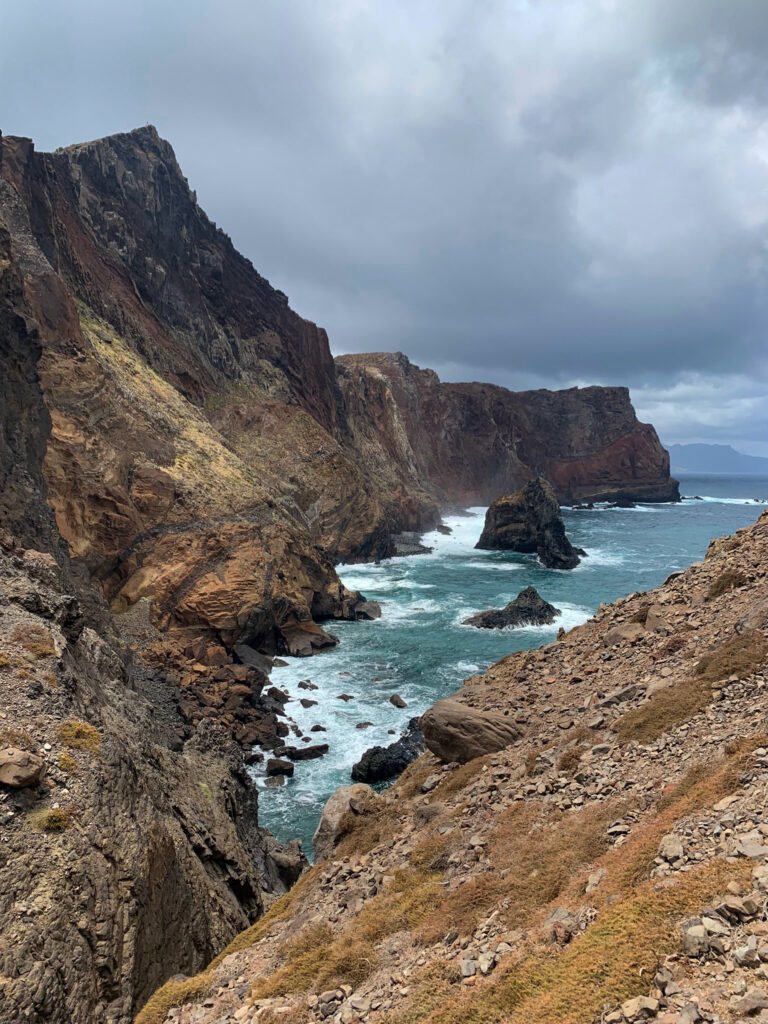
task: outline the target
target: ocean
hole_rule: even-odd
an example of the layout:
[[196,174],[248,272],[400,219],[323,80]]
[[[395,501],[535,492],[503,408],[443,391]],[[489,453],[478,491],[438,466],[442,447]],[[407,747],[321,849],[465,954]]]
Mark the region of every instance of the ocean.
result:
[[[283,841],[298,837],[311,858],[311,839],[325,800],[339,786],[350,784],[350,768],[370,745],[390,743],[399,736],[409,720],[438,699],[458,689],[465,678],[480,671],[507,654],[551,642],[560,626],[568,629],[587,620],[601,603],[660,584],[670,574],[702,558],[711,539],[752,523],[768,505],[768,477],[681,477],[681,494],[687,495],[680,504],[642,505],[629,509],[562,510],[569,538],[589,554],[574,571],[547,570],[532,556],[474,550],[484,522],[484,507],[445,517],[452,534],[428,533],[423,542],[435,548],[431,554],[389,560],[381,563],[337,567],[344,584],[381,603],[382,618],[373,622],[333,623],[326,627],[341,639],[338,647],[308,659],[291,659],[287,666],[273,669],[272,682],[290,693],[292,701],[285,706],[290,719],[315,742],[328,742],[330,749],[325,758],[297,763],[294,777],[279,787],[266,787],[262,768],[253,768],[259,793],[259,821]],[[462,625],[462,619],[477,611],[503,606],[529,584],[563,612],[552,626],[503,630],[481,630]],[[394,708],[388,698],[397,693],[408,703],[405,709]],[[301,708],[300,697],[318,700],[317,707]],[[301,680],[311,680],[317,691],[298,689]],[[313,724],[325,725],[327,732],[309,733]]]

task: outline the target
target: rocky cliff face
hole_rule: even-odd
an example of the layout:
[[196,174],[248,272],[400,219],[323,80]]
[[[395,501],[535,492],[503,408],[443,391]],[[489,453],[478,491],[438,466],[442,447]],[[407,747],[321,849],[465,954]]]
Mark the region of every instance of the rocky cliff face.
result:
[[[377,424],[368,455],[382,462],[396,461],[403,471],[427,484],[440,501],[482,505],[516,489],[535,476],[543,476],[552,484],[561,503],[610,500],[669,501],[679,498],[677,483],[669,478],[669,459],[652,426],[638,422],[625,387],[574,388],[562,391],[513,392],[497,386],[482,384],[444,384],[433,371],[416,368],[403,354],[375,353],[338,357],[341,387],[348,400],[348,418],[353,430],[366,431],[371,418]],[[353,406],[357,395],[365,395],[366,410],[362,418]]]

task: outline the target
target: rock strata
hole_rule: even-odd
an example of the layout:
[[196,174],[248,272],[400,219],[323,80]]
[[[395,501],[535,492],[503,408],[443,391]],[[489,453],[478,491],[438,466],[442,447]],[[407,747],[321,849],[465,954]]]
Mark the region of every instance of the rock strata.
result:
[[488,507],[483,531],[476,545],[477,549],[514,551],[521,553],[536,553],[545,568],[572,569],[578,565],[583,551],[572,546],[566,535],[557,497],[549,484],[541,478],[536,478],[514,493],[497,499]]
[[544,625],[553,623],[561,611],[541,598],[534,587],[527,587],[502,609],[480,612],[463,620],[463,624],[486,629],[498,629],[531,625]]

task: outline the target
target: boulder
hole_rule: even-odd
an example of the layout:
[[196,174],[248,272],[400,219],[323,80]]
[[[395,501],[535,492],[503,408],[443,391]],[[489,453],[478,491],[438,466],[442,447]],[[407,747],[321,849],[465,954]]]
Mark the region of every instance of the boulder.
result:
[[284,755],[294,761],[313,759],[321,757],[328,753],[329,748],[328,744],[317,744],[312,746],[300,747],[302,748],[292,746],[284,748]]
[[585,552],[572,546],[566,535],[557,497],[549,484],[543,479],[538,477],[513,494],[498,498],[487,510],[484,528],[476,547],[485,550],[505,550],[523,553],[537,553],[543,565],[548,568],[571,569],[576,567]]
[[292,776],[294,773],[294,766],[292,762],[281,758],[271,758],[267,760],[266,769],[267,776]]
[[423,714],[419,723],[427,748],[446,763],[454,762],[463,763],[483,755],[501,750],[521,738],[523,733],[513,720],[491,712],[482,712],[451,699],[444,699],[436,703]]
[[356,620],[366,620],[371,621],[380,618],[382,613],[380,604],[378,602],[365,600],[358,603],[354,606],[354,615]]
[[418,718],[412,718],[401,738],[385,747],[377,746],[368,749],[352,768],[351,776],[354,781],[373,783],[389,780],[401,774],[425,749],[424,739],[420,729]]
[[486,629],[551,624],[560,613],[560,610],[550,604],[541,597],[534,587],[527,587],[502,609],[494,609],[480,612],[463,620],[463,624]]
[[42,758],[35,754],[13,747],[8,747],[0,751],[0,783],[11,788],[17,789],[35,786],[41,781],[45,774],[46,764]]
[[395,707],[399,709],[403,709],[407,707],[407,702],[398,694],[394,694],[389,697],[389,702]]
[[299,621],[291,618],[279,627],[280,632],[286,653],[292,656],[299,657],[310,656],[316,652],[338,644],[338,638],[328,633],[311,620]]
[[376,801],[376,794],[369,786],[361,784],[338,788],[325,804],[316,830],[313,837],[313,845],[316,861],[324,860],[331,856],[340,836],[340,828],[342,820],[347,813],[362,814]]

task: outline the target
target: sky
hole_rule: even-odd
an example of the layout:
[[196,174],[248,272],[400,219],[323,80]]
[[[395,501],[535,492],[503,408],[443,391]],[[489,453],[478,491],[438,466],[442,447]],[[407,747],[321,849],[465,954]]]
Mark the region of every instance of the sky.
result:
[[626,383],[641,418],[652,421],[666,442],[718,442],[768,456],[768,2],[762,0],[161,0],[29,0],[5,6],[0,34],[0,130],[31,137],[44,150],[152,123],[170,141],[201,205],[301,314],[327,328],[334,352],[398,350],[449,380],[486,380],[516,388]]

